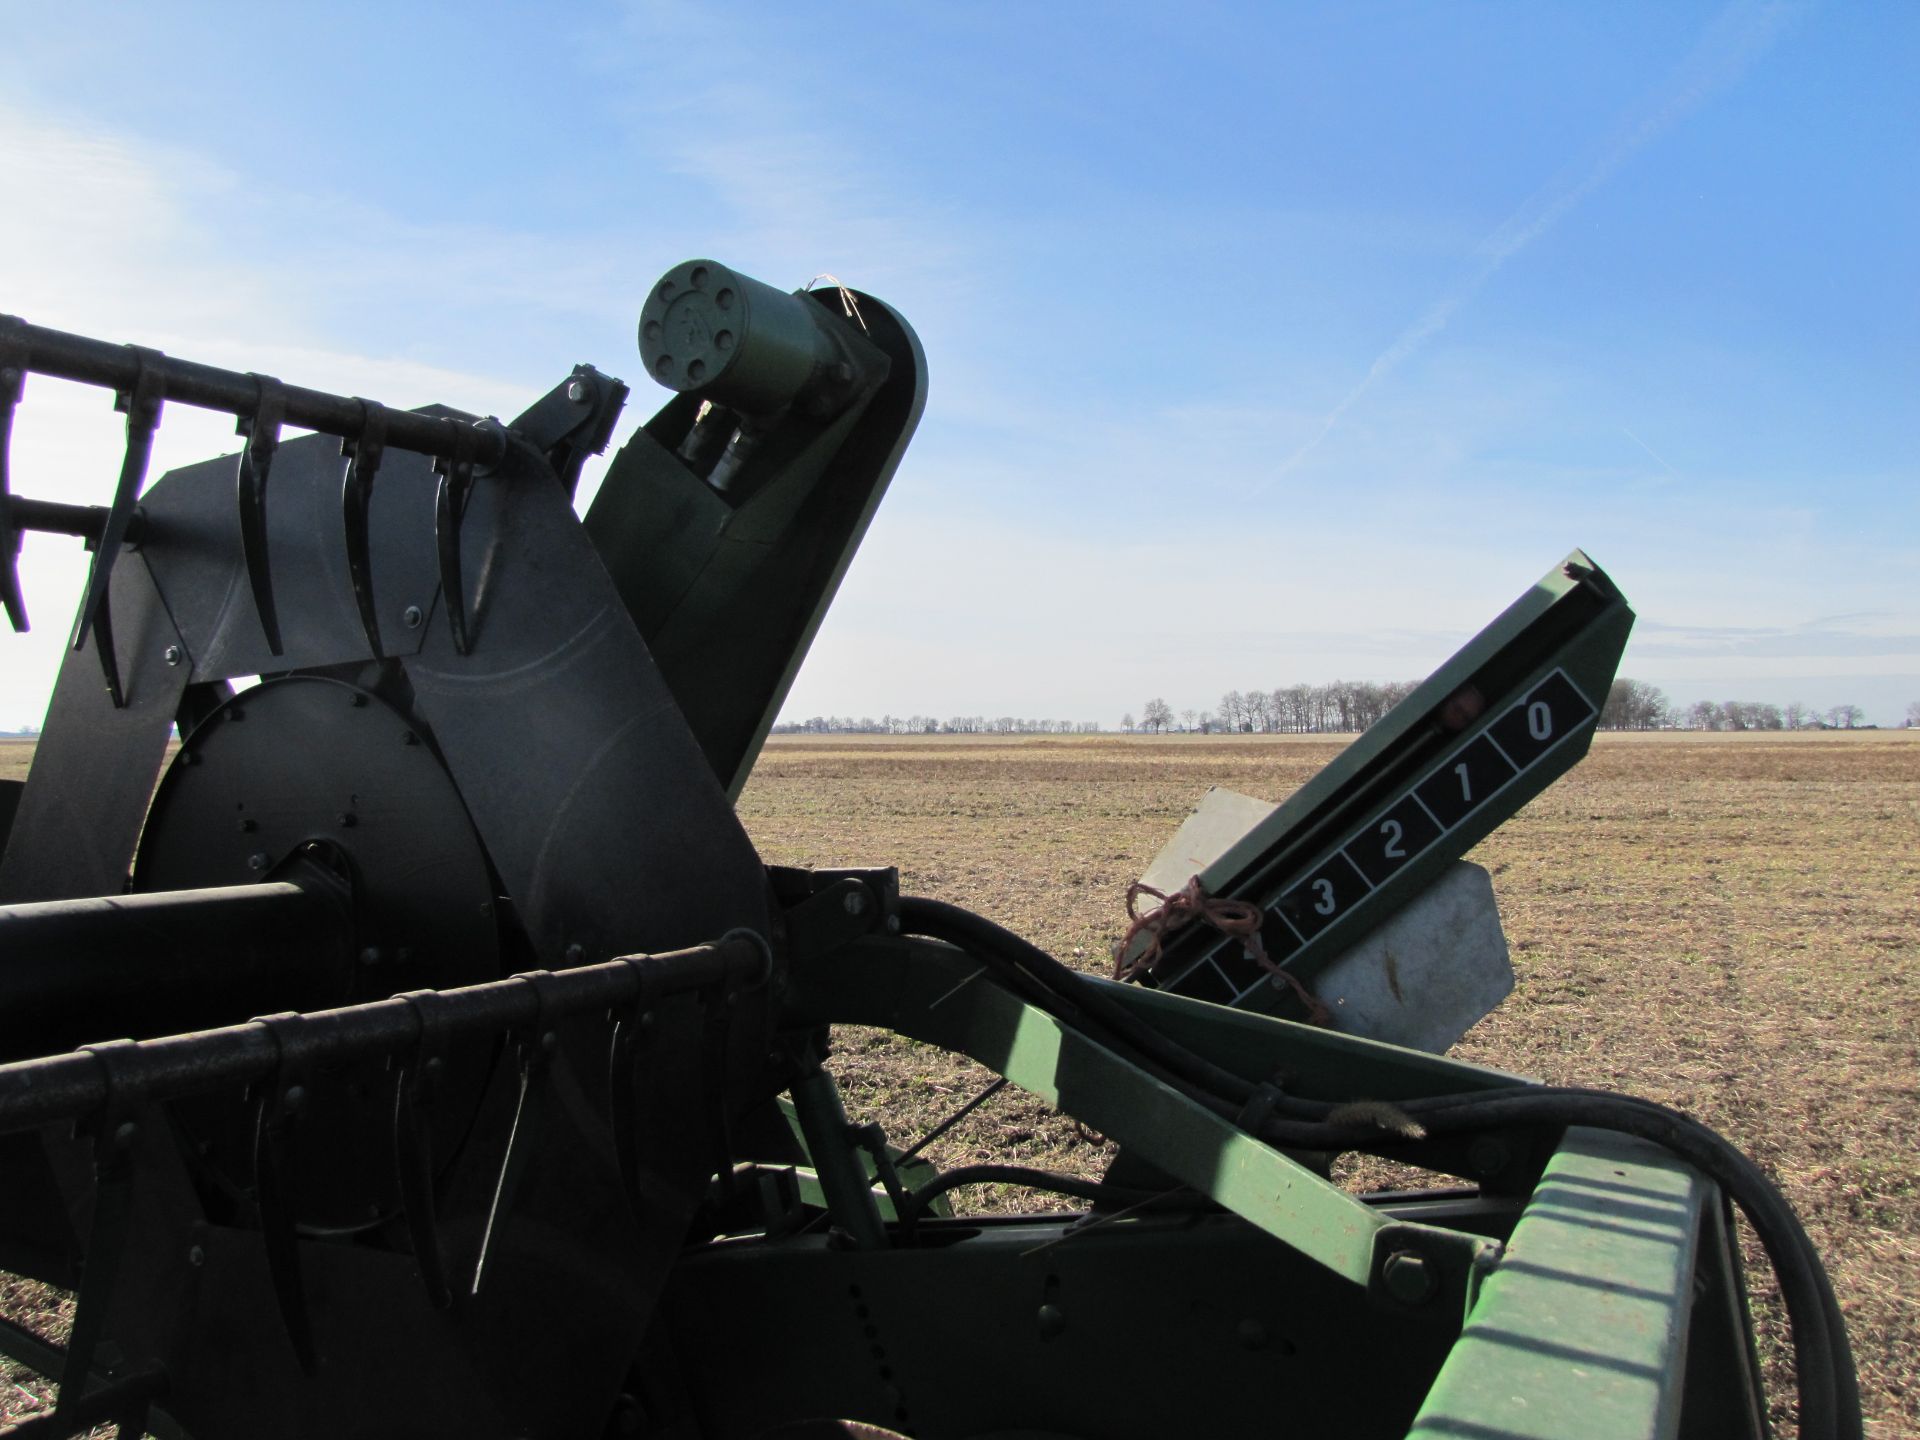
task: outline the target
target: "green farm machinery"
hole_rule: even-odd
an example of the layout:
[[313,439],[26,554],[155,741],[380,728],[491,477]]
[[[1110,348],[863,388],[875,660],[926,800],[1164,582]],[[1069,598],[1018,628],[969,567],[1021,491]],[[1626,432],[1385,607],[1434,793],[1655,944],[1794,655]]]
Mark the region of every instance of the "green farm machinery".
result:
[[[1803,1437],[1859,1435],[1857,1389],[1840,1312],[1804,1232],[1760,1170],[1707,1129],[1644,1100],[1533,1083],[1440,1054],[1512,984],[1489,885],[1461,856],[1585,753],[1633,618],[1620,592],[1585,554],[1570,555],[1308,784],[1276,808],[1216,791],[1143,879],[1164,897],[1129,931],[1116,980],[1082,974],[978,914],[901,893],[895,869],[796,870],[762,863],[733,805],[923,410],[926,366],[913,330],[881,299],[837,287],[786,294],[707,260],[663,276],[640,313],[641,364],[674,394],[617,454],[583,520],[573,506],[583,463],[609,444],[627,387],[583,364],[509,424],[436,406],[410,412],[0,318],[0,597],[16,629],[28,621],[14,561],[28,532],[83,537],[92,566],[29,776],[0,790],[0,1269],[75,1293],[70,1335],[0,1324],[0,1348],[58,1379],[57,1400],[9,1433],[174,1436],[655,1437],[691,1440],[907,1435],[933,1440],[1119,1440],[1171,1436],[1744,1437],[1768,1429],[1733,1218],[1744,1212],[1777,1273],[1791,1328]],[[850,1120],[826,1060],[839,1024],[875,1026],[968,1056],[1114,1142],[1097,1178],[992,1164],[937,1171],[901,1137]],[[84,506],[12,494],[5,443],[30,374],[105,388],[126,416],[126,455],[110,505]],[[155,427],[179,404],[236,415],[241,451],[146,480]],[[1432,1171],[1436,1188],[1356,1196],[1328,1179],[1331,1156],[1371,1153]],[[1070,1196],[1074,1209],[972,1214],[956,1200],[984,1180]]]

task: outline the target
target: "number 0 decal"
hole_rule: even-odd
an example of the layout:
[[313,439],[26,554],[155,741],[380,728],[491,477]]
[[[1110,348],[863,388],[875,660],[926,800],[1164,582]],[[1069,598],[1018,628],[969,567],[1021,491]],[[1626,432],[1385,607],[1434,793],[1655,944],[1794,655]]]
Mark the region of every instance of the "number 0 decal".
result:
[[1537,741],[1546,741],[1552,737],[1552,713],[1548,703],[1537,700],[1530,703],[1527,709],[1527,725],[1530,736]]

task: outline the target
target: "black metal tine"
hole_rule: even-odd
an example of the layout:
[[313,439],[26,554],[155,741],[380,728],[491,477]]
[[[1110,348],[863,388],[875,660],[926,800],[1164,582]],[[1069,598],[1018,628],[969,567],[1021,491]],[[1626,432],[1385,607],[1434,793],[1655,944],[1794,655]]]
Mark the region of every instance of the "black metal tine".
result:
[[449,420],[455,431],[454,456],[436,461],[434,468],[440,477],[436,492],[436,534],[441,590],[456,653],[463,656],[470,653],[460,543],[460,528],[471,487],[480,431],[473,425]]
[[247,438],[237,464],[236,489],[242,552],[256,608],[271,654],[279,656],[283,651],[271,581],[265,510],[266,488],[285,413],[285,386],[271,376],[251,375],[257,387],[258,399],[253,412],[239,417],[235,432]]
[[420,1022],[420,1038],[397,1074],[394,1122],[395,1165],[402,1206],[421,1277],[434,1309],[450,1309],[453,1299],[437,1229],[437,1205],[430,1111],[444,1071],[447,1034],[444,998],[437,991],[423,990],[400,995],[414,1008]]
[[143,1393],[135,1396],[130,1400],[128,1406],[120,1415],[115,1432],[115,1440],[141,1440],[146,1435],[151,1416],[151,1400],[149,1395]]
[[382,653],[371,573],[369,517],[372,484],[384,457],[387,427],[386,409],[374,401],[359,399],[364,415],[358,435],[342,440],[341,453],[349,458],[342,485],[342,509],[346,557],[351,585],[362,624],[373,656],[380,659]]
[[119,677],[111,615],[110,581],[104,579],[100,588],[100,607],[92,628],[93,640],[102,665],[105,685],[114,709],[124,708],[125,700]]
[[628,1206],[635,1220],[644,1223],[639,1173],[636,1090],[638,1065],[642,1055],[641,1037],[651,1024],[651,998],[646,970],[640,963],[628,960],[637,984],[634,999],[614,1011],[614,1022],[609,1046],[608,1091],[609,1121],[617,1169]]
[[24,382],[30,361],[30,350],[21,335],[24,326],[16,317],[0,316],[0,603],[14,632],[25,633],[29,628],[17,567],[22,535],[13,522],[9,476],[10,439],[15,411],[24,389]]
[[111,574],[123,545],[150,459],[153,439],[165,398],[165,357],[157,351],[129,345],[135,361],[135,379],[129,388],[116,393],[115,406],[126,414],[127,443],[120,475],[91,567],[87,587],[69,647],[74,651],[82,649],[91,631],[99,629],[96,643],[108,690],[116,709],[124,706],[107,608]]
[[546,1100],[548,1074],[558,1042],[557,1034],[550,1026],[546,986],[554,977],[551,971],[536,970],[515,977],[531,986],[537,999],[534,1021],[517,1032],[516,1045],[521,1080],[512,1131],[496,1182],[469,1293],[479,1295],[488,1261],[495,1250],[497,1237],[511,1211],[523,1175],[537,1143]]
[[68,1415],[85,1394],[121,1266],[132,1211],[134,1167],[131,1159],[144,1097],[120,1061],[137,1053],[136,1041],[120,1040],[81,1047],[99,1066],[106,1083],[107,1098],[90,1122],[95,1178],[95,1202],[73,1325],[60,1375],[55,1414]]
[[732,1120],[726,1102],[728,1055],[736,999],[729,984],[721,983],[707,992],[704,1044],[710,1102],[713,1107],[713,1162],[721,1196],[732,1199],[736,1184],[733,1168]]
[[311,1377],[317,1368],[296,1233],[293,1203],[296,1179],[298,1117],[310,1097],[304,1015],[289,1012],[255,1019],[274,1039],[280,1060],[274,1074],[260,1084],[256,1108],[253,1158],[256,1196],[269,1272],[282,1318],[303,1372]]

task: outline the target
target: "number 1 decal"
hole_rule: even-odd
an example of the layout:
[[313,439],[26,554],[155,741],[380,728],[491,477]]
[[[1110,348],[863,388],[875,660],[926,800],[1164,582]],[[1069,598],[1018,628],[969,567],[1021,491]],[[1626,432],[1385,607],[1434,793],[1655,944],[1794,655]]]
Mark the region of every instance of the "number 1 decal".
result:
[[1461,788],[1461,798],[1463,802],[1471,802],[1473,798],[1471,789],[1468,765],[1463,761],[1453,767],[1455,774],[1459,777]]

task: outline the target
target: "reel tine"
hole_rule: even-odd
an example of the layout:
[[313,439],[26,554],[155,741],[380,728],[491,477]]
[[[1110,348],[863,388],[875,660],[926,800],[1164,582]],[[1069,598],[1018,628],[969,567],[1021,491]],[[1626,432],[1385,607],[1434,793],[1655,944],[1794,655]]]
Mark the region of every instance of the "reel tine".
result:
[[473,426],[452,420],[455,456],[436,460],[434,467],[440,478],[435,497],[435,529],[441,591],[456,654],[464,656],[470,651],[460,544],[460,527],[471,488],[478,435]]
[[293,1203],[296,1178],[298,1116],[309,1098],[302,1015],[290,1012],[256,1019],[274,1039],[281,1060],[270,1080],[262,1082],[256,1108],[253,1158],[256,1195],[268,1268],[279,1309],[303,1373],[313,1376],[317,1367],[295,1227]]
[[609,1121],[618,1174],[629,1209],[636,1222],[643,1222],[643,1204],[639,1181],[639,1159],[635,1128],[637,1120],[636,1090],[638,1065],[641,1057],[640,1036],[651,1025],[650,999],[645,971],[638,962],[627,962],[635,977],[636,993],[631,1002],[616,1009],[609,1047],[608,1076],[608,1101]]
[[271,653],[278,657],[283,651],[271,581],[265,511],[265,494],[273,457],[277,449],[284,415],[284,386],[274,377],[253,374],[259,396],[253,413],[240,415],[235,432],[247,438],[236,467],[236,491],[242,552],[258,616]]
[[721,1196],[731,1199],[738,1186],[733,1167],[732,1129],[726,1099],[728,1053],[734,1016],[735,998],[728,983],[720,982],[707,991],[704,1045],[709,1090],[713,1108],[713,1163]]
[[164,355],[144,347],[128,346],[137,363],[133,386],[116,393],[115,406],[126,414],[127,441],[121,472],[90,570],[87,587],[70,644],[72,651],[82,650],[90,633],[94,633],[108,691],[115,709],[124,707],[108,611],[110,578],[132,518],[135,503],[148,466],[166,392]]
[[397,1075],[393,1132],[397,1181],[410,1239],[430,1303],[438,1310],[450,1309],[453,1299],[438,1234],[432,1135],[426,1112],[430,1110],[444,1065],[445,1030],[438,992],[427,990],[402,994],[418,1016],[421,1036]]
[[550,970],[529,971],[515,977],[533,988],[537,1002],[533,1022],[519,1032],[516,1047],[519,1059],[520,1087],[511,1131],[487,1217],[469,1294],[478,1296],[500,1230],[511,1211],[518,1187],[535,1147],[546,1100],[548,1075],[558,1036],[549,1026],[545,984],[553,978]]
[[0,316],[0,603],[15,634],[28,632],[29,627],[17,568],[22,536],[12,521],[9,473],[9,452],[14,413],[23,391],[31,353],[19,334],[24,324],[15,317]]
[[369,517],[372,485],[384,457],[387,424],[385,408],[373,401],[359,399],[363,417],[359,436],[342,441],[341,450],[349,459],[342,486],[342,511],[346,560],[356,605],[373,657],[383,657],[371,575]]
[[117,1282],[132,1213],[133,1171],[132,1153],[144,1096],[120,1064],[121,1059],[138,1051],[135,1042],[125,1039],[80,1047],[95,1058],[106,1080],[107,1100],[90,1122],[95,1178],[95,1203],[74,1320],[61,1371],[55,1414],[70,1412],[84,1394]]

